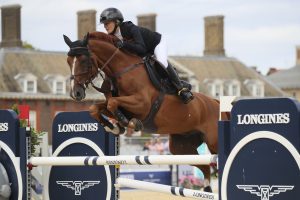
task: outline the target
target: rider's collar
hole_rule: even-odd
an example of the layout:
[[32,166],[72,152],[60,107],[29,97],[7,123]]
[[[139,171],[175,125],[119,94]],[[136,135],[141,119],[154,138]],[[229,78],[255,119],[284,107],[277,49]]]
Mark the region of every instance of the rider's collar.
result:
[[122,42],[123,40],[123,39],[120,29],[120,27],[118,26],[115,31],[114,35],[120,39]]

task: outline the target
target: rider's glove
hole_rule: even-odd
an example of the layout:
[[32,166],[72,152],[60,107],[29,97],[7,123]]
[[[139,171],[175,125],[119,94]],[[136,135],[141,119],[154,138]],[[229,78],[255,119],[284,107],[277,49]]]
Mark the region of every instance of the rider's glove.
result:
[[120,49],[121,48],[123,48],[124,44],[121,40],[118,40],[115,44],[116,47]]

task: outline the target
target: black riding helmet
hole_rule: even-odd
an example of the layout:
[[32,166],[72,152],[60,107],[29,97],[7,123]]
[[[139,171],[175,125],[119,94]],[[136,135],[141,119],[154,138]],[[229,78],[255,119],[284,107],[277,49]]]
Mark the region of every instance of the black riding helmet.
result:
[[124,20],[122,13],[116,8],[108,8],[104,10],[103,10],[100,16],[100,23],[104,23],[108,21],[116,21],[118,23],[122,23]]

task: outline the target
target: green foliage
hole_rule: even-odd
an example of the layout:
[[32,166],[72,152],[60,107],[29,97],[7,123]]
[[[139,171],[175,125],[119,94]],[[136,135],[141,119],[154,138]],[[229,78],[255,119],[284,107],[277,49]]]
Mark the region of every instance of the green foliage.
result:
[[[32,127],[31,128],[31,133],[30,137],[31,141],[31,155],[33,156],[35,154],[36,150],[36,146],[40,145],[41,141],[39,140],[39,136],[40,137],[46,133],[44,132],[42,132],[38,131]],[[14,110],[19,116],[20,111],[18,110],[18,106],[19,105],[15,104],[12,106],[12,110]],[[27,127],[27,120],[21,120],[20,118],[20,127]]]
[[35,50],[34,46],[33,48],[33,45],[30,44],[25,41],[24,41],[22,45],[22,47],[26,49]]

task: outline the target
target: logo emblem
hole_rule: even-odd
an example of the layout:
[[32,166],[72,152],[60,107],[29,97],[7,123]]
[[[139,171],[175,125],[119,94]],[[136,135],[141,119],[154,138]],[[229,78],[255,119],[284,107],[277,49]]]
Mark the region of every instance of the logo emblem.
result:
[[154,174],[149,174],[149,178],[151,178],[151,180],[154,176]]
[[76,196],[77,195],[81,195],[81,191],[88,188],[100,183],[100,181],[56,181],[56,183],[63,186],[71,189],[74,190]]
[[251,193],[260,197],[261,197],[261,200],[269,200],[270,198],[271,197],[282,192],[286,192],[288,190],[293,190],[294,186],[282,185],[271,185],[273,186],[267,185],[236,185],[238,189],[240,189]]

